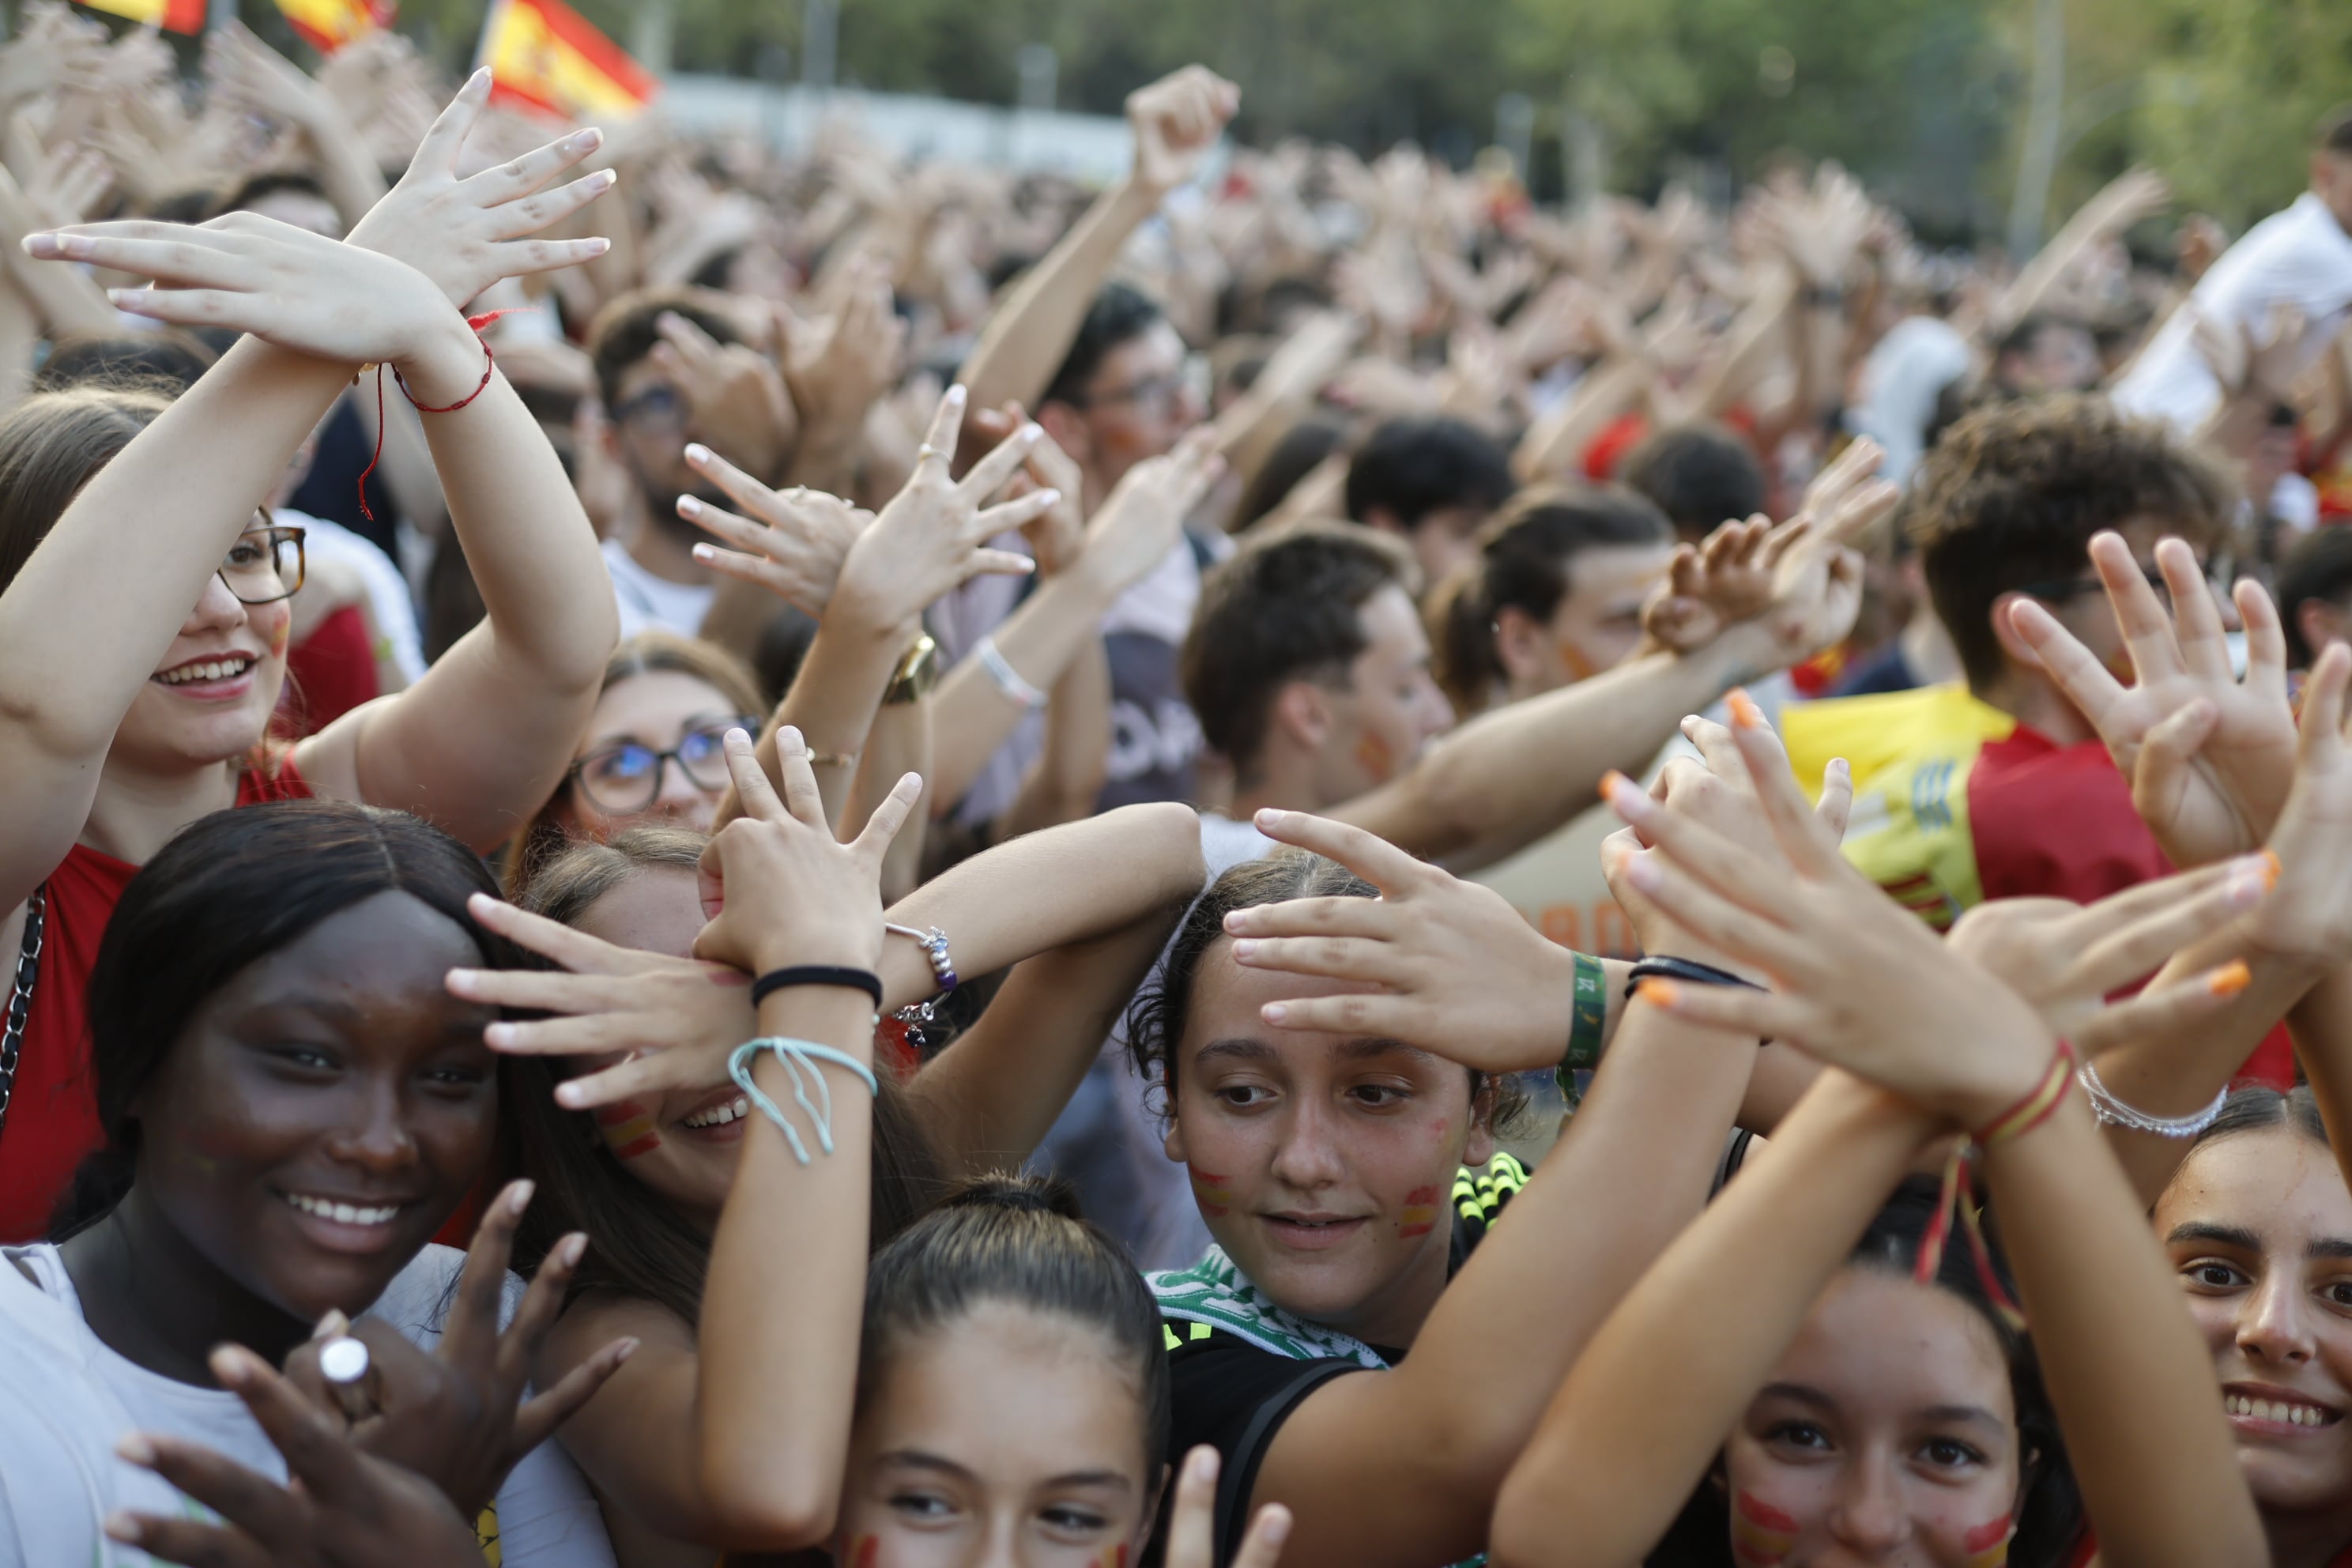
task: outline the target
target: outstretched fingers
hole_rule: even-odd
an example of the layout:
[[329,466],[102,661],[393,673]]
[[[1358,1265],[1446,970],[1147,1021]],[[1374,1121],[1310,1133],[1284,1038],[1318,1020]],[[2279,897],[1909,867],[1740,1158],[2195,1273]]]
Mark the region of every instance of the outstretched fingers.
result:
[[2104,664],[2040,602],[2020,596],[2010,606],[2011,625],[2041,661],[2044,670],[2112,747],[2136,738],[2114,733],[2126,690]]
[[853,847],[877,866],[913,812],[924,791],[921,774],[910,771],[902,775],[883,800],[877,805]]
[[2104,995],[2137,981],[2259,903],[2278,879],[2278,861],[2268,850],[2144,884],[2095,903],[2068,920],[2059,944],[2080,953],[2071,968],[2072,991]]
[[[467,899],[467,911],[476,921],[496,934],[553,961],[576,974],[615,973],[637,962],[632,953],[591,935],[486,894],[475,893]],[[467,973],[511,973],[468,970],[451,972]]]
[[2235,960],[2162,988],[2152,986],[2133,996],[2109,1004],[2069,1031],[2069,1038],[2084,1060],[2128,1040],[2171,1033],[2216,1014],[2250,984],[2251,973],[2243,960]]
[[2095,535],[2088,548],[2091,561],[2106,591],[2139,682],[2144,685],[2162,678],[2185,673],[2188,668],[2171,619],[2123,538],[2111,531]]
[[1303,812],[1269,809],[1259,811],[1253,819],[1258,830],[1277,841],[1307,850],[1345,866],[1391,897],[1427,879],[1433,869],[1385,839],[1354,825]]
[[2179,539],[2168,537],[2157,543],[2155,559],[2171,596],[2177,638],[2183,663],[2189,672],[2206,680],[2227,681],[2235,679],[2232,658],[2211,584],[2189,545]]
[[[785,804],[758,760],[751,736],[741,728],[730,728],[722,738],[722,747],[742,813],[756,821],[776,821],[787,815]],[[804,751],[798,730],[788,726],[778,732],[774,740],[780,759],[787,749]]]
[[1825,834],[1795,779],[1786,750],[1751,698],[1739,689],[1729,694],[1733,739],[1747,763],[1755,795],[1784,854],[1800,869],[1820,879],[1840,874],[1847,869],[1837,847],[1837,838]]
[[412,169],[446,174],[452,172],[466,140],[478,121],[492,86],[492,73],[487,66],[475,71],[435,120],[412,156]]

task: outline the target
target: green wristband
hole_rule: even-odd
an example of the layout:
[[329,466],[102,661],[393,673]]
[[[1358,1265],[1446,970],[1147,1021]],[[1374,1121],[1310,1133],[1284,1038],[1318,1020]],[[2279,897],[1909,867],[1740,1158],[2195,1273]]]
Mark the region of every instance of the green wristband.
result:
[[1555,1079],[1571,1106],[1580,1098],[1572,1078],[1575,1071],[1589,1071],[1598,1067],[1602,1052],[1607,1005],[1606,977],[1600,960],[1578,952],[1573,956],[1570,1032],[1567,1049]]

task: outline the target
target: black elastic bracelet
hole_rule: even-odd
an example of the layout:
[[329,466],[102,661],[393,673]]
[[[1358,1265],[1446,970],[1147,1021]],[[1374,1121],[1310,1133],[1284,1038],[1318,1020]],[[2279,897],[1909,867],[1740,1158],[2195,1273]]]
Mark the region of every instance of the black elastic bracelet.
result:
[[877,1011],[882,1004],[883,989],[879,977],[871,971],[845,966],[826,965],[795,965],[774,970],[759,976],[751,987],[751,999],[755,1007],[776,991],[795,986],[825,986],[855,989],[867,993]]
[[1624,994],[1628,1000],[1632,999],[1641,982],[1652,978],[1674,980],[1709,985],[1731,985],[1760,990],[1767,987],[1729,972],[1694,961],[1668,956],[1644,957],[1633,965]]

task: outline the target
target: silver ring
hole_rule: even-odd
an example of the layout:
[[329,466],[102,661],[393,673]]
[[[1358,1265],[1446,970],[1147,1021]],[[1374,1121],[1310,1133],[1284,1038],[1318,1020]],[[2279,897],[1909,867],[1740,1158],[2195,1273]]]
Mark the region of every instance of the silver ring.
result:
[[349,1420],[355,1423],[373,1414],[373,1404],[365,1384],[372,1359],[365,1343],[352,1337],[337,1337],[321,1347],[319,1363],[320,1373],[334,1402]]

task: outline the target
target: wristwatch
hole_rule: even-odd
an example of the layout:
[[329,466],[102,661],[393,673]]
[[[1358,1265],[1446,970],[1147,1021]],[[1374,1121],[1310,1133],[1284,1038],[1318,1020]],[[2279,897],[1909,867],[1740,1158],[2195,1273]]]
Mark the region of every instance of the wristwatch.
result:
[[916,701],[928,695],[936,684],[939,674],[936,643],[928,633],[919,633],[896,667],[882,699],[884,705],[896,705]]

